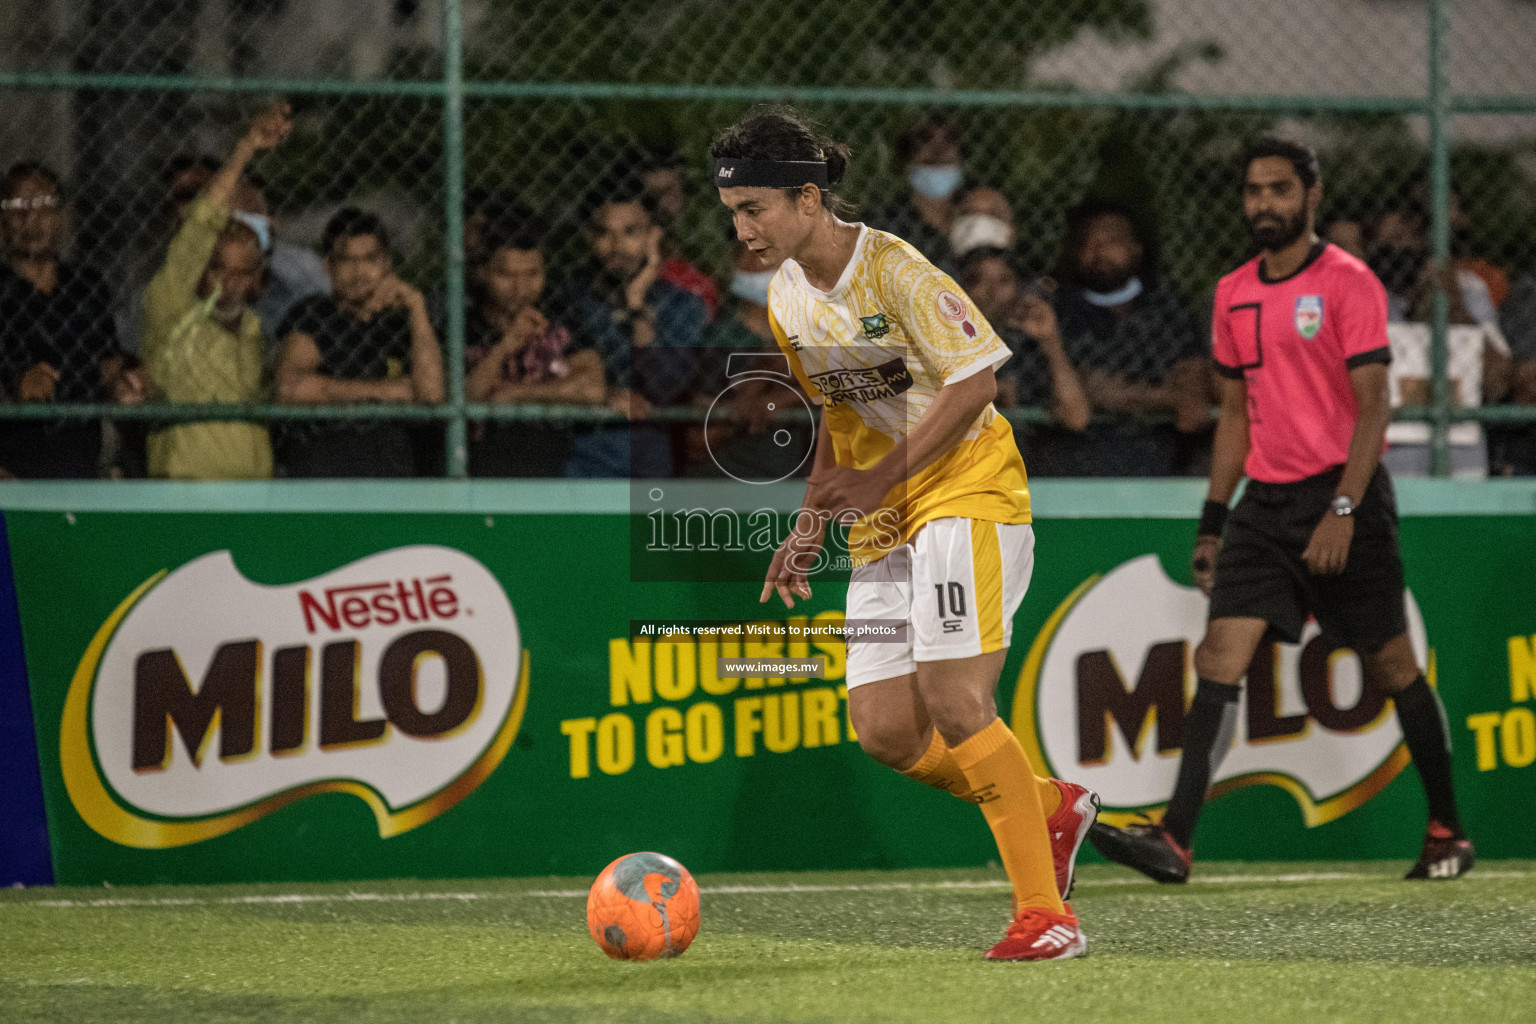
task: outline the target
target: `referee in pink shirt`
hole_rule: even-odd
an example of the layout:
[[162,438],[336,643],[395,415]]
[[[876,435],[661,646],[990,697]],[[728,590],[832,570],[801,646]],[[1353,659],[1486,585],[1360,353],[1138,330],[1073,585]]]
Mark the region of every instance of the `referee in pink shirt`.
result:
[[[1214,359],[1223,382],[1209,488],[1193,556],[1194,579],[1211,598],[1207,631],[1194,656],[1199,685],[1187,719],[1177,785],[1162,821],[1117,829],[1097,822],[1089,833],[1100,853],[1162,882],[1183,883],[1190,874],[1192,837],[1209,784],[1235,733],[1240,683],[1265,633],[1295,644],[1310,613],[1324,631],[1354,649],[1361,658],[1366,684],[1391,695],[1407,746],[1426,792],[1429,816],[1426,840],[1409,879],[1450,879],[1473,866],[1474,851],[1458,821],[1452,780],[1449,733],[1443,707],[1418,666],[1408,636],[1394,491],[1380,460],[1389,419],[1386,291],[1365,263],[1315,235],[1315,217],[1322,193],[1317,156],[1308,146],[1265,137],[1248,151],[1243,188],[1244,218],[1261,254],[1221,280],[1216,288],[1213,318]],[[1229,518],[1229,501],[1245,473],[1250,483]]]

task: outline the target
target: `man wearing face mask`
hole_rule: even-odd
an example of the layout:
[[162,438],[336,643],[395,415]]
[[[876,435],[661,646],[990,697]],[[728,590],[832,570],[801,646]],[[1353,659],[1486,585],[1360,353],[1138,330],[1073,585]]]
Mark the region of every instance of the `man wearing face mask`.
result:
[[[782,260],[765,260],[736,240],[729,289],[731,298],[724,317],[709,327],[704,336],[705,364],[695,391],[697,405],[708,407],[724,394],[729,406],[717,408],[704,426],[690,433],[687,475],[719,476],[722,472],[742,481],[778,480],[810,465],[805,455],[813,441],[810,427],[774,420],[778,400],[784,396],[783,385],[799,387],[773,375],[789,373],[772,333],[767,306],[769,286]],[[732,356],[761,354],[763,359],[732,360]],[[709,431],[707,448],[703,443],[705,430]]]
[[906,176],[911,192],[906,200],[872,212],[864,221],[872,227],[892,233],[906,240],[931,262],[948,272],[952,271],[954,258],[950,238],[957,214],[956,196],[963,180],[961,142],[953,126],[942,115],[934,114],[902,135],[897,144],[897,155],[906,168]]
[[[1117,414],[1111,422],[1098,423],[1077,434],[1045,430],[1037,442],[1033,465],[1041,475],[1173,476],[1185,461],[1196,461],[1199,454],[1180,450],[1195,447],[1194,434],[1208,430],[1208,413],[1213,395],[1203,343],[1185,306],[1175,294],[1150,280],[1145,247],[1130,210],[1111,202],[1087,202],[1070,212],[1061,276],[1065,284],[1057,296],[1057,312],[1066,353],[1079,372],[1089,401],[1096,410]],[[1146,416],[1173,414],[1175,423],[1147,423]],[[1208,448],[1208,433],[1199,434]]]
[[949,236],[954,259],[960,261],[974,251],[985,249],[1007,252],[1012,250],[1016,241],[1016,233],[1012,209],[1005,195],[995,188],[979,187],[968,190],[959,200],[957,211]]
[[302,299],[330,293],[331,284],[323,262],[313,250],[287,243],[279,236],[271,214],[266,182],[252,173],[237,189],[232,217],[251,228],[257,236],[266,261],[267,270],[262,290],[253,308],[269,333],[282,323],[293,306]]
[[[232,217],[233,198],[248,164],[257,153],[278,146],[292,128],[289,105],[279,101],[260,113],[203,191],[186,206],[184,219],[168,250],[166,261],[143,295],[142,355],[158,398],[172,403],[229,403],[258,401],[262,397],[264,356],[260,321],[251,306],[260,292],[264,267],[260,239],[249,225]],[[177,479],[267,478],[272,475],[272,451],[266,426],[243,422],[192,422],[173,425],[151,433],[147,441],[149,475]]]

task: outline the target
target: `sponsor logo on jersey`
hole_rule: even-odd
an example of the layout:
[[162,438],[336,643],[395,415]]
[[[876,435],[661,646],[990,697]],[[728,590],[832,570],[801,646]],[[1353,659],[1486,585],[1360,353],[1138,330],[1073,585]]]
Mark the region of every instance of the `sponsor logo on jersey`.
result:
[[941,290],[936,297],[936,308],[940,317],[952,323],[959,324],[966,322],[968,317],[968,307],[964,300],[954,293],[947,290]]
[[849,401],[870,402],[892,397],[909,389],[913,384],[913,377],[901,358],[895,358],[885,363],[869,368],[831,370],[813,375],[809,378],[830,405]]
[[1298,296],[1295,302],[1294,319],[1297,331],[1306,339],[1310,340],[1316,336],[1323,324],[1323,297],[1314,295]]
[[880,313],[869,316],[864,316],[859,318],[866,336],[871,339],[879,339],[889,335],[890,328],[885,314]]
[[304,797],[326,792],[356,795],[373,810],[382,838],[401,834],[445,812],[469,794],[500,764],[516,734],[526,699],[527,673],[514,612],[500,584],[480,562],[453,548],[421,545],[383,551],[308,581],[268,586],[246,579],[227,550],[211,553],[147,580],[127,596],[97,632],[71,680],[61,727],[61,760],[67,793],[85,823],[110,840],[132,847],[163,848],[195,843],[235,830]]
[[[1208,602],[1200,590],[1170,581],[1157,557],[1149,553],[1085,581],[1050,615],[1026,658],[1015,695],[1011,725],[1028,752],[1053,773],[1097,790],[1103,801],[1103,820],[1124,826],[1144,812],[1156,819],[1174,789],[1183,742],[1186,712],[1196,686],[1192,653],[1204,633]],[[1262,643],[1243,684],[1236,740],[1212,780],[1214,796],[1252,785],[1277,786],[1294,796],[1308,828],[1323,824],[1356,809],[1385,787],[1409,762],[1398,724],[1385,697],[1365,687],[1358,657],[1308,624],[1298,645]],[[1406,595],[1410,641],[1421,664],[1430,664],[1423,621],[1411,594]]]

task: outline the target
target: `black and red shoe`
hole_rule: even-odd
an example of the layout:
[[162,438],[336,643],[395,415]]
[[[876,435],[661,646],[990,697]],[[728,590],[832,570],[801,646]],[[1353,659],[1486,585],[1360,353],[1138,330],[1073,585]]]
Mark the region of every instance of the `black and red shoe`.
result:
[[1134,869],[1161,883],[1182,884],[1188,880],[1192,859],[1191,851],[1181,846],[1161,823],[1149,822],[1118,828],[1096,821],[1087,834],[1097,850],[1109,860]]
[[1420,856],[1414,866],[1404,877],[1408,880],[1448,880],[1458,878],[1467,873],[1475,865],[1475,853],[1471,841],[1464,836],[1459,836],[1442,824],[1432,820],[1429,824]]

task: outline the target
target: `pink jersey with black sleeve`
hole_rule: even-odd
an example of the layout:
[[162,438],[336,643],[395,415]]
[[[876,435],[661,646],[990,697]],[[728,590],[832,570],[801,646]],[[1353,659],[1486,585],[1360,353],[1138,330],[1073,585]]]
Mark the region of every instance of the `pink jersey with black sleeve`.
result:
[[1348,371],[1369,362],[1389,363],[1386,290],[1366,264],[1334,245],[1319,242],[1299,271],[1282,280],[1265,280],[1260,256],[1222,278],[1216,289],[1213,316],[1213,353],[1218,372],[1229,378],[1246,380],[1250,443],[1245,469],[1251,479],[1274,483],[1295,482],[1346,462],[1358,411]]

